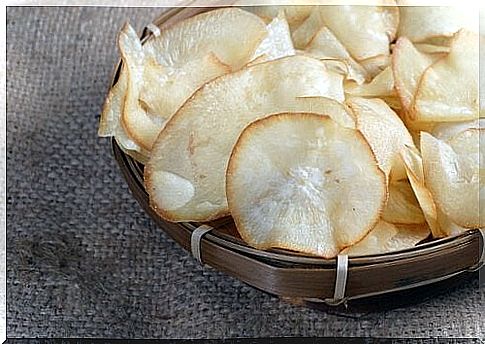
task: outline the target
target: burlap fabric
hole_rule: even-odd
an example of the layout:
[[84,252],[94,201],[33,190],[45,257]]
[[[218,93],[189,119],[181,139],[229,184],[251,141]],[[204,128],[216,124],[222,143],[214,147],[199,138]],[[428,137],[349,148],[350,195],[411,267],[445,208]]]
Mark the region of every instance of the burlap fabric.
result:
[[44,336],[57,337],[143,337],[197,338],[283,336],[484,337],[485,331],[479,318],[484,306],[483,292],[479,291],[477,282],[468,283],[415,306],[369,314],[355,319],[289,305],[210,268],[200,267],[196,261],[153,224],[132,197],[111,155],[109,140],[97,138],[96,133],[100,110],[118,53],[115,43],[116,32],[127,19],[139,30],[162,10],[154,9],[89,7],[47,8],[7,8],[7,145],[8,311],[7,336],[24,337]]

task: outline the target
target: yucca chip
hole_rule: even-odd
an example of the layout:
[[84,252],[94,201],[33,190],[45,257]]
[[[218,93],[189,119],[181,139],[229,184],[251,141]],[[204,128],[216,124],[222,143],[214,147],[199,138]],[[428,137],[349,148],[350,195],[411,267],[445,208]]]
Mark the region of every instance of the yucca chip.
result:
[[357,121],[357,127],[363,134],[370,144],[375,154],[380,167],[390,179],[395,180],[406,178],[406,173],[403,162],[400,157],[400,152],[406,145],[410,146],[414,146],[413,140],[409,132],[404,124],[397,114],[382,100],[376,98],[372,99],[354,97],[347,99],[346,104],[352,109]]
[[412,111],[412,117],[420,121],[441,122],[473,120],[479,117],[479,42],[478,35],[461,29],[453,38],[449,54],[444,58],[437,61],[426,69],[419,82]]
[[414,42],[441,42],[445,41],[459,30],[463,28],[473,31],[478,32],[478,14],[476,9],[471,6],[406,6],[408,0],[397,0],[399,6],[399,22],[398,37],[404,36]]
[[363,240],[354,245],[345,249],[340,253],[352,256],[363,256],[380,254],[399,251],[415,247],[417,243],[427,238],[429,234],[429,229],[427,226],[419,225],[409,225],[405,226],[401,225],[396,225],[383,221],[379,221],[378,223]]
[[438,207],[456,224],[465,228],[479,228],[485,226],[485,214],[480,211],[480,200],[485,194],[484,182],[480,180],[480,175],[485,169],[483,163],[485,156],[485,149],[480,149],[480,139],[485,139],[485,131],[478,129],[468,129],[456,135],[447,143],[436,138],[424,131],[421,135],[421,152],[422,152],[425,183],[429,189]]
[[[224,175],[232,148],[243,128],[253,121],[273,113],[289,111],[307,111],[315,109],[315,100],[296,99],[299,97],[329,97],[341,102],[344,98],[341,75],[329,72],[323,63],[315,59],[301,56],[292,56],[252,66],[235,73],[223,76],[203,86],[193,96],[167,123],[154,145],[152,155],[146,170],[146,185],[151,198],[151,203],[164,218],[174,221],[206,221],[227,215],[228,211],[225,193],[225,180]],[[172,196],[181,193],[189,183],[195,189],[192,197],[187,196],[183,205],[172,204]],[[161,184],[154,181],[160,174],[177,176],[173,183],[168,181]],[[325,105],[320,111],[327,112]],[[187,182],[179,183],[179,179]]]
[[252,246],[261,249],[274,247],[290,249],[327,258],[335,257],[341,249],[359,241],[373,228],[385,203],[386,195],[386,183],[384,174],[376,165],[375,158],[367,142],[357,130],[342,127],[328,117],[317,114],[295,113],[273,115],[252,123],[241,134],[233,150],[227,170],[227,193],[229,208],[241,237]]
[[401,180],[399,181],[393,181],[388,185],[389,194],[385,209],[382,215],[382,220],[395,224],[422,224],[426,223],[423,213],[412,188],[408,180]]

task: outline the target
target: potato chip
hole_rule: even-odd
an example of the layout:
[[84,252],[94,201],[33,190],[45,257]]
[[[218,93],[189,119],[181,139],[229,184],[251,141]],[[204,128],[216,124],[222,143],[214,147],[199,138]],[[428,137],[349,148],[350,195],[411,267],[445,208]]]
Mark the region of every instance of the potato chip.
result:
[[265,23],[258,16],[237,8],[222,8],[202,13],[177,23],[162,31],[160,36],[147,40],[144,46],[144,53],[154,58],[159,64],[174,67],[180,67],[198,57],[202,57],[212,52],[222,63],[230,66],[232,70],[237,70],[246,65],[263,39],[268,35]]
[[[309,106],[314,111],[315,101],[309,102],[296,97],[321,96],[343,101],[342,76],[329,72],[320,61],[305,56],[292,56],[252,66],[235,73],[223,76],[203,86],[191,98],[168,122],[155,143],[152,156],[145,173],[147,189],[151,198],[151,203],[164,218],[174,221],[204,221],[218,218],[228,213],[225,191],[225,180],[224,175],[232,148],[243,128],[251,122],[269,114],[288,111],[308,111]],[[173,206],[171,199],[176,193],[183,193],[186,184],[193,185],[195,195],[186,198],[183,206]],[[159,184],[154,182],[155,175],[162,173],[174,175],[188,182],[163,183]],[[325,106],[321,111],[326,112]]]
[[389,194],[386,206],[382,215],[382,220],[395,224],[421,224],[426,223],[423,213],[412,188],[408,180],[401,180],[399,181],[393,181],[388,185]]
[[335,257],[342,248],[353,244],[363,238],[375,224],[386,199],[385,176],[376,165],[375,158],[368,144],[358,131],[342,127],[327,117],[315,114],[287,113],[274,115],[252,123],[243,131],[233,150],[227,170],[227,194],[229,207],[241,237],[252,246],[261,249],[276,247],[289,249],[330,258]]
[[370,232],[365,238],[356,244],[345,249],[340,253],[352,256],[363,256],[380,254],[399,251],[415,247],[415,245],[429,236],[429,227],[420,225],[404,226],[398,226],[381,220]]

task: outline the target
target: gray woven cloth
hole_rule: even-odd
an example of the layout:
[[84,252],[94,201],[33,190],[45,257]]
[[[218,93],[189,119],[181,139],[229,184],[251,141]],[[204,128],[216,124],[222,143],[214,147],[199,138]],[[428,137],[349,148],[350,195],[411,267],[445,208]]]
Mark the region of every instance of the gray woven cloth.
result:
[[162,9],[89,7],[81,8],[11,8],[7,9],[7,222],[8,288],[7,333],[9,337],[135,337],[204,338],[282,336],[485,337],[480,317],[484,304],[484,292],[479,290],[477,281],[469,282],[419,304],[398,309],[371,313],[356,319],[290,305],[210,268],[201,266],[152,222],[132,197],[112,157],[108,140],[97,138],[96,133],[100,110],[118,53],[115,43],[116,33],[127,19],[138,29],[149,23]]

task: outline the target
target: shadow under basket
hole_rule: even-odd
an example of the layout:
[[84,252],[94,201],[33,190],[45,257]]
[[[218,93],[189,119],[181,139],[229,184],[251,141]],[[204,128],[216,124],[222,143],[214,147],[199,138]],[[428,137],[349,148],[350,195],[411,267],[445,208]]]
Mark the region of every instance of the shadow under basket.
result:
[[[482,231],[471,230],[457,236],[434,240],[427,240],[413,248],[397,252],[368,256],[355,257],[339,256],[334,259],[325,259],[289,251],[276,249],[265,251],[254,249],[241,240],[230,217],[207,223],[173,223],[165,221],[151,209],[143,180],[143,166],[122,150],[115,140],[111,139],[114,156],[135,198],[161,229],[201,262],[238,279],[260,290],[279,297],[287,302],[323,310],[333,310],[350,314],[393,308],[420,302],[429,297],[445,291],[454,286],[472,282],[478,275],[478,271],[483,264],[484,240]],[[166,12],[144,30],[141,38],[142,42],[150,38],[157,30],[211,8],[175,8]],[[121,66],[119,62],[112,83],[116,82]]]

